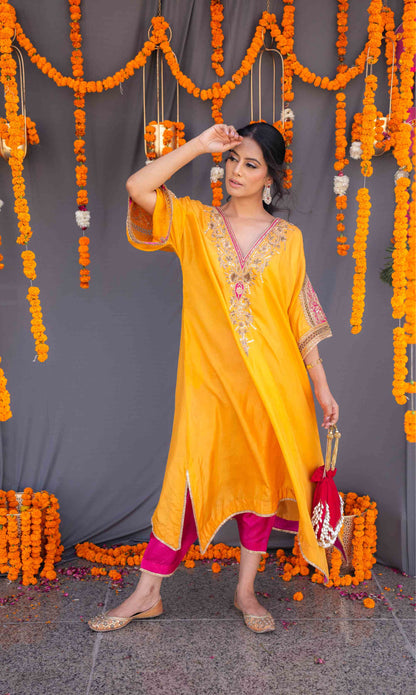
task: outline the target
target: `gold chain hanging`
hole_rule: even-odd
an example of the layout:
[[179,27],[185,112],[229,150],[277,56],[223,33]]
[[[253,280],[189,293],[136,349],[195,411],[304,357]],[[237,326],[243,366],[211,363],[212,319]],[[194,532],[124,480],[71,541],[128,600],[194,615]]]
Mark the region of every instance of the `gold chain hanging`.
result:
[[[284,60],[281,52],[276,49],[264,47],[259,54],[258,69],[258,120],[262,121],[262,63],[264,52],[270,53],[272,58],[273,72],[272,113],[273,123],[277,122],[276,121],[276,62],[275,53],[280,56],[282,68],[281,91],[281,112],[280,117],[283,124],[284,118],[285,105],[284,98],[284,79],[285,75]],[[254,121],[253,66],[250,71],[250,120]]]

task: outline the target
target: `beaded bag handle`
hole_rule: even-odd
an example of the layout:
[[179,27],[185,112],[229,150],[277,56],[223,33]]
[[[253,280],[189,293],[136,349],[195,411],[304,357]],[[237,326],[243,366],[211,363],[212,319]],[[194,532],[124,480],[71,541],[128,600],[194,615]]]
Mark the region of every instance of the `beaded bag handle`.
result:
[[325,462],[325,474],[329,469],[334,470],[336,463],[338,451],[339,441],[341,434],[335,425],[331,425],[328,429]]

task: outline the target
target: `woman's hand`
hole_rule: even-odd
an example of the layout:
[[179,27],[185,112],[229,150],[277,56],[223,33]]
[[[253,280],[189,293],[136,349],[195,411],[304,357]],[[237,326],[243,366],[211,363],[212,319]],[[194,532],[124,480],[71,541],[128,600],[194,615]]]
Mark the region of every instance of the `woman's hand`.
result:
[[198,140],[204,152],[225,152],[240,144],[243,139],[237,132],[235,128],[232,126],[224,124],[216,124],[203,132],[194,139]]
[[339,417],[339,407],[331,393],[327,384],[317,384],[315,387],[315,395],[323,411],[323,419],[322,426],[328,429],[330,425],[335,425]]

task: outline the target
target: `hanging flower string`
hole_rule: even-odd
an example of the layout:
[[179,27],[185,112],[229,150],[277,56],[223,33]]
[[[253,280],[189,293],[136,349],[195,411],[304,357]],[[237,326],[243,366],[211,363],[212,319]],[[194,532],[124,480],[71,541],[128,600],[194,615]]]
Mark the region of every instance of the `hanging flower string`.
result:
[[[407,281],[405,301],[404,303],[405,317],[404,329],[406,334],[407,343],[412,345],[416,344],[416,180],[413,176],[411,187],[411,198],[409,206],[408,243],[407,264],[407,270],[406,277]],[[416,169],[416,146],[412,156],[412,166],[414,172]]]
[[[0,367],[0,421],[2,422],[6,421],[12,417],[12,412],[10,406],[11,398],[8,390],[6,386],[7,384],[7,380],[5,376],[4,370]],[[1,356],[0,361],[1,363]]]
[[369,230],[369,223],[371,208],[370,194],[366,186],[366,181],[373,173],[371,159],[374,153],[374,136],[376,109],[374,102],[374,97],[377,86],[377,78],[370,73],[365,80],[365,89],[363,101],[361,136],[362,144],[361,171],[364,177],[365,185],[357,191],[358,207],[356,229],[353,254],[355,265],[352,294],[352,309],[350,321],[352,334],[358,334],[361,330],[365,305],[365,284],[367,264],[366,259],[367,238]]
[[210,4],[211,24],[211,30],[212,38],[211,43],[213,50],[211,57],[212,66],[219,78],[225,74],[222,65],[224,58],[223,48],[224,36],[222,29],[222,22],[224,18],[224,8],[222,2],[219,0],[211,0]]
[[[27,247],[22,253],[24,274],[32,282],[36,277],[35,269],[36,265],[35,254],[27,248],[32,235],[32,230],[30,224],[29,206],[25,196],[25,182],[23,174],[23,167],[24,152],[20,146],[22,142],[22,119],[18,116],[19,102],[18,88],[16,79],[17,65],[12,53],[12,39],[14,35],[16,17],[14,8],[5,0],[0,0],[0,51],[1,81],[4,87],[6,119],[8,126],[8,143],[11,151],[8,161],[12,174],[12,182],[15,201],[15,210],[18,220],[19,235],[16,243]],[[42,362],[47,359],[49,348],[46,343],[47,339],[39,297],[40,289],[31,285],[28,290],[27,298],[29,302],[32,315],[31,329],[35,344],[38,361]]]
[[409,193],[410,181],[409,176],[401,176],[397,178],[395,185],[395,200],[394,223],[393,239],[394,240],[392,282],[393,290],[393,295],[391,302],[393,310],[392,314],[393,318],[399,319],[404,316],[404,306],[406,297],[407,281],[407,261],[408,249],[407,244],[408,222]]
[[[295,8],[293,0],[284,0],[284,4],[282,22],[282,32],[281,36],[284,43],[284,75],[282,76],[283,86],[283,100],[281,117],[278,122],[273,124],[281,133],[285,142],[285,165],[283,183],[284,188],[291,189],[293,177],[293,152],[292,148],[293,140],[293,128],[294,114],[290,104],[294,101],[293,82],[293,62],[295,57],[293,52],[294,38],[294,20]],[[274,36],[273,31],[277,26],[274,19],[269,25],[272,38],[275,38],[279,36],[276,31]]]
[[[90,278],[90,270],[86,267],[90,264],[89,239],[86,232],[90,225],[90,212],[88,208],[88,202],[87,179],[88,169],[86,165],[85,142],[86,123],[85,102],[85,92],[81,87],[74,90],[74,104],[75,132],[74,151],[77,163],[75,171],[76,175],[76,184],[78,188],[77,203],[78,208],[75,213],[76,222],[82,231],[78,246],[80,270],[80,288],[89,288]],[[73,49],[71,59],[73,76],[78,80],[84,76],[82,48],[82,38],[80,30],[81,10],[81,0],[69,0],[70,22],[70,36]]]
[[[344,92],[342,88],[336,95],[335,128],[335,159],[334,168],[337,173],[334,179],[334,192],[336,196],[337,219],[337,253],[342,256],[346,256],[350,247],[347,243],[347,238],[345,234],[344,214],[347,204],[347,192],[349,184],[349,178],[343,171],[345,166],[349,164],[346,154],[347,141],[346,136],[346,104]],[[338,38],[336,44],[339,63],[337,69],[338,74],[345,72],[347,68],[345,61],[346,50],[348,42],[347,38],[348,22],[348,11],[349,3],[345,0],[338,0],[337,24]]]

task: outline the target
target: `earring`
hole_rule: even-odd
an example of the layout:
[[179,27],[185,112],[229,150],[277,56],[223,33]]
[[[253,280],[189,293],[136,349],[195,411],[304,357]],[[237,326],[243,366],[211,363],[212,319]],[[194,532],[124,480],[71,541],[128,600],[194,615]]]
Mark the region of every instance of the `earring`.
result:
[[268,205],[270,205],[272,198],[270,190],[271,188],[270,184],[268,184],[264,186],[262,198],[264,203]]

